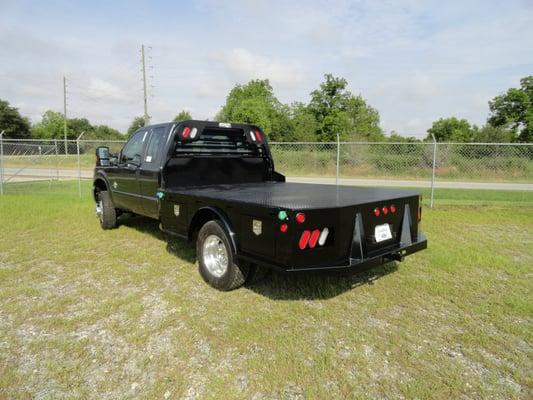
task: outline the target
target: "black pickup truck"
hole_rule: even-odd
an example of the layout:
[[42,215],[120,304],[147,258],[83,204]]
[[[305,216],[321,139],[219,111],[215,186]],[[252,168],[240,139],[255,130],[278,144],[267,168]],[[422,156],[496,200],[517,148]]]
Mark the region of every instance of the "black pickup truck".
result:
[[420,195],[415,191],[376,188],[287,183],[284,176],[276,171],[266,136],[258,126],[189,120],[180,122],[157,124],[139,129],[124,146],[118,155],[110,155],[107,147],[98,147],[93,189],[97,215],[103,229],[116,228],[119,215],[124,212],[139,214],[158,220],[162,231],[190,240],[195,240],[200,273],[206,282],[219,290],[232,290],[269,269],[285,271],[303,271],[357,269],[378,265],[392,260],[401,261],[404,256],[427,248],[427,241],[419,229],[421,214]]

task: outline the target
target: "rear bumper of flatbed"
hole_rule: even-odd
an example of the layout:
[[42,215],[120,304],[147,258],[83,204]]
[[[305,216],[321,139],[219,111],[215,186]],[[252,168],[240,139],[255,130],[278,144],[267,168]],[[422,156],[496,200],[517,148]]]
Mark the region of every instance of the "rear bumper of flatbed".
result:
[[377,254],[362,258],[346,258],[343,262],[329,263],[324,263],[302,267],[296,267],[258,260],[258,257],[250,257],[240,254],[239,258],[247,261],[257,263],[262,266],[279,271],[291,273],[300,272],[327,271],[337,271],[350,270],[355,271],[368,269],[393,261],[403,261],[404,257],[410,255],[427,248],[427,240],[423,234],[419,234],[416,242],[406,245],[401,245],[395,248],[392,248]]

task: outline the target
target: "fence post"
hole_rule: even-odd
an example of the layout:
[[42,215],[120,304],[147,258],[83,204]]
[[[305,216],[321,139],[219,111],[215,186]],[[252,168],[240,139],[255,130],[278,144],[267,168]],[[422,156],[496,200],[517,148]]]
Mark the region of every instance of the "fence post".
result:
[[78,183],[79,195],[80,199],[82,197],[81,180],[81,170],[80,151],[80,140],[82,136],[83,136],[85,132],[82,132],[78,137],[76,140],[77,149],[77,153],[78,173]]
[[59,156],[57,139],[54,139],[55,147],[55,152],[56,174],[56,180],[59,181]]
[[3,148],[3,137],[5,130],[3,130],[0,134],[0,195],[4,195],[3,181],[4,183],[4,174],[3,155],[4,155]]
[[437,146],[437,142],[435,137],[432,133],[431,135],[433,140],[433,157],[432,172],[431,189],[430,208],[433,208],[434,200],[434,195],[435,175],[436,166]]
[[338,185],[339,177],[339,171],[340,153],[340,137],[338,133],[337,134],[337,148],[336,167],[336,185]]

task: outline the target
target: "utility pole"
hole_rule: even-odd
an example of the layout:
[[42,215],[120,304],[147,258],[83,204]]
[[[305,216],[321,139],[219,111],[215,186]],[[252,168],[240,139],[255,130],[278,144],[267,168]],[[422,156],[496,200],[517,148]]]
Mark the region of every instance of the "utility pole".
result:
[[63,87],[64,107],[64,122],[63,126],[64,130],[64,139],[65,155],[69,154],[68,153],[67,134],[67,97],[66,82],[66,78],[67,77],[63,76]]
[[142,64],[143,84],[144,106],[144,121],[146,127],[149,123],[149,119],[147,103],[147,90],[146,69],[145,56],[144,43],[141,47],[141,60]]

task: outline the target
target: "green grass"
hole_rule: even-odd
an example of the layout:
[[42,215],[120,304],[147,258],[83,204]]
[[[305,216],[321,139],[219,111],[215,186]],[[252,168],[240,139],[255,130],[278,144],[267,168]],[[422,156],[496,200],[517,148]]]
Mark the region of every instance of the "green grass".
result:
[[274,274],[260,283],[224,294],[207,287],[196,271],[194,249],[187,243],[161,235],[155,223],[143,218],[125,218],[118,230],[102,231],[97,224],[89,197],[77,198],[74,184],[62,183],[64,190],[51,191],[44,185],[40,194],[1,197],[0,207],[0,398],[178,398],[182,397],[217,398],[465,398],[526,399],[532,397],[533,315],[533,200],[530,193],[484,191],[442,190],[448,199],[433,210],[425,209],[422,226],[429,239],[429,248],[399,264],[394,263],[349,277],[323,274],[294,276]]

